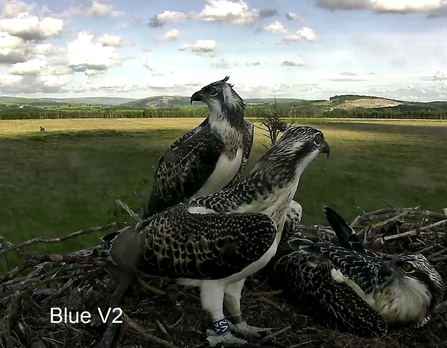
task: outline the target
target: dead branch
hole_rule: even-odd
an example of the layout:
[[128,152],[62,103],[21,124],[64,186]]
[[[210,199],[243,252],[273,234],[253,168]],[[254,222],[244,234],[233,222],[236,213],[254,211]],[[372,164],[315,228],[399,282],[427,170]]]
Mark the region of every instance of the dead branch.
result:
[[139,333],[148,340],[153,343],[158,344],[164,347],[169,348],[177,348],[175,345],[165,340],[159,338],[152,334],[148,332],[134,321],[125,314],[127,313],[123,313],[124,323],[132,329],[138,332]]
[[447,224],[447,219],[445,219],[432,224],[427,226],[422,227],[418,229],[411,230],[403,233],[393,235],[385,236],[377,238],[375,242],[373,244],[377,245],[378,244],[382,244],[382,245],[387,241],[413,236],[420,234],[422,230],[423,231],[427,230]]
[[59,243],[67,240],[73,238],[86,234],[106,230],[117,226],[117,222],[113,222],[105,225],[92,227],[80,230],[69,234],[65,236],[54,238],[48,238],[40,237],[34,238],[24,242],[0,250],[0,255],[8,252],[14,250],[35,244],[44,243]]
[[131,209],[123,202],[120,200],[118,199],[115,201],[117,205],[126,211],[133,219],[139,223],[143,221],[142,220],[141,217],[137,214]]

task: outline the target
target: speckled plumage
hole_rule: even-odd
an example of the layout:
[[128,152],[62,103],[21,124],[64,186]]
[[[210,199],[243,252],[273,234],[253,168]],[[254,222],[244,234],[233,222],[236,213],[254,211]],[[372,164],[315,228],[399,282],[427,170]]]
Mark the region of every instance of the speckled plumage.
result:
[[292,248],[287,244],[294,240],[290,240],[279,247],[277,254],[272,262],[272,267],[269,273],[269,283],[273,288],[282,289],[285,299],[303,310],[320,324],[338,330],[360,336],[373,337],[379,337],[387,332],[387,323],[368,303],[362,300],[359,296],[343,279],[336,271],[333,264],[321,255],[310,254],[300,249],[295,249],[292,242]]
[[325,214],[339,240],[339,244],[323,243],[316,243],[306,239],[291,238],[280,246],[268,269],[271,283],[284,289],[288,297],[305,305],[305,309],[318,321],[328,326],[363,336],[379,336],[385,333],[388,325],[412,324],[418,326],[422,325],[428,320],[431,310],[445,297],[446,289],[439,274],[424,256],[418,254],[402,255],[390,260],[384,260],[375,253],[363,246],[354,231],[339,214],[329,208],[325,208]]
[[[137,269],[152,275],[158,275],[176,279],[180,284],[201,287],[202,308],[210,312],[213,320],[221,322],[223,314],[222,310],[223,294],[230,314],[234,317],[240,317],[240,296],[245,278],[264,267],[274,254],[279,243],[287,211],[298,186],[301,174],[310,162],[321,152],[329,154],[329,147],[320,131],[310,127],[293,127],[286,131],[280,140],[265,153],[245,179],[221,191],[170,207],[138,224],[135,231],[127,230],[117,235],[111,242],[110,254],[120,267],[129,270]],[[243,321],[235,324],[236,331],[246,334],[253,334],[256,330]],[[209,336],[209,340],[214,344],[221,339]]]
[[[253,141],[254,127],[252,122],[243,120],[245,105],[243,101],[227,82],[228,77],[202,88],[191,97],[191,101],[202,101],[206,103],[211,111],[210,115],[198,126],[177,139],[161,156],[155,173],[151,193],[143,208],[143,220],[167,208],[179,203],[186,202],[190,199],[218,191],[236,182],[242,175],[249,157]],[[216,175],[215,171],[220,172],[222,177]],[[215,95],[210,95],[210,91],[216,91]]]

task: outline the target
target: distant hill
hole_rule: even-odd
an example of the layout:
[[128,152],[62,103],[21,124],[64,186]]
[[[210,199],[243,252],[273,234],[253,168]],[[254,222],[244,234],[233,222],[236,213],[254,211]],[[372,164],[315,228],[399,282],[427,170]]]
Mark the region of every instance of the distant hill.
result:
[[143,108],[152,107],[175,106],[185,106],[190,105],[190,98],[182,96],[154,96],[127,102],[119,105],[122,107]]
[[83,105],[112,105],[114,106],[128,102],[132,102],[138,99],[133,98],[111,97],[96,97],[74,98],[30,98],[12,97],[0,96],[0,104],[11,106],[15,105],[20,106],[53,106],[70,104]]
[[[143,108],[152,107],[175,106],[186,106],[190,105],[190,97],[176,96],[154,96],[125,103],[120,105],[122,107]],[[259,105],[272,104],[275,99],[273,98],[248,98],[243,101],[248,105]],[[300,102],[302,99],[290,98],[276,98],[277,103],[287,103]]]
[[[177,107],[190,106],[190,96],[173,96],[163,95],[140,99],[130,98],[102,97],[72,98],[38,98],[0,97],[0,107],[16,107],[21,108],[25,107],[48,108],[52,108],[67,107],[68,105],[89,106],[110,106],[122,109],[137,109],[167,107]],[[350,110],[358,108],[373,109],[390,108],[403,111],[415,110],[447,110],[447,101],[425,102],[409,102],[373,96],[357,95],[337,95],[325,100],[309,100],[294,98],[276,98],[276,102],[297,109],[313,109],[322,112],[337,109],[341,109]],[[275,98],[246,98],[244,100],[247,106],[270,105],[274,103]],[[192,107],[204,107],[204,103],[195,103]]]

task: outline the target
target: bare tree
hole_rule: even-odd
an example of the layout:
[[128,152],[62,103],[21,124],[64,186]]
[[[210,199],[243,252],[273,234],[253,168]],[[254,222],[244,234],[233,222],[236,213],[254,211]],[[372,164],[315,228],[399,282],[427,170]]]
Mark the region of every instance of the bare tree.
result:
[[[264,109],[257,113],[257,117],[261,124],[261,126],[256,127],[263,130],[267,133],[263,135],[270,139],[270,146],[275,144],[280,134],[285,131],[291,126],[293,125],[293,121],[289,123],[286,122],[284,112],[278,105],[275,97],[273,105],[268,109]],[[264,143],[263,145],[268,148]]]

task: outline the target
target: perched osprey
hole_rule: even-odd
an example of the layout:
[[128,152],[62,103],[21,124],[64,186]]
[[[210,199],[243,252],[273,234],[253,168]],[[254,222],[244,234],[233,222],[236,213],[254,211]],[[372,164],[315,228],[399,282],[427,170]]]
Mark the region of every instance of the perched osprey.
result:
[[209,116],[197,127],[176,140],[164,153],[160,158],[155,174],[150,196],[144,206],[143,220],[171,206],[219,191],[227,186],[235,183],[242,175],[249,157],[253,142],[254,127],[252,122],[244,120],[245,105],[242,99],[233,89],[233,85],[226,83],[230,77],[226,76],[223,80],[215,82],[194,93],[190,101],[201,101],[207,104],[211,112]]
[[278,252],[271,261],[271,283],[282,288],[286,296],[292,301],[303,306],[317,321],[330,327],[362,336],[381,336],[387,332],[388,325],[412,324],[416,326],[424,325],[428,321],[430,313],[443,298],[447,290],[441,277],[425,257],[419,254],[402,255],[390,260],[385,260],[363,246],[354,231],[339,214],[330,208],[325,208],[324,212],[339,240],[340,245],[328,243],[315,243],[307,239],[291,238],[278,248]]
[[[210,313],[214,329],[207,338],[211,346],[221,343],[246,343],[246,341],[232,335],[231,330],[247,337],[258,334],[263,329],[250,326],[242,319],[240,304],[241,293],[245,279],[266,265],[275,252],[280,241],[287,210],[297,189],[301,175],[310,162],[320,153],[325,153],[329,156],[330,149],[321,131],[310,127],[294,127],[287,130],[278,142],[263,155],[248,176],[240,182],[219,192],[168,208],[137,225],[136,230],[127,230],[120,233],[111,242],[110,255],[122,269],[130,271],[137,269],[148,274],[162,276],[174,279],[181,285],[200,287],[202,308]],[[229,322],[224,315],[223,302],[231,317]]]

